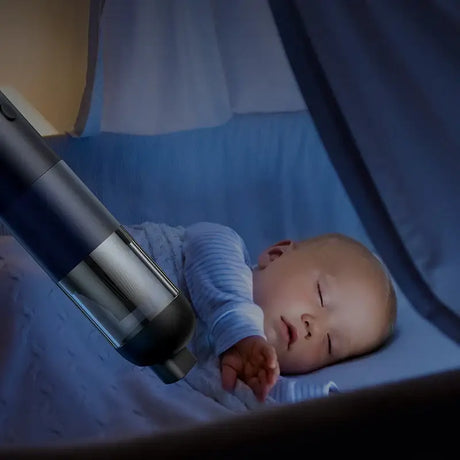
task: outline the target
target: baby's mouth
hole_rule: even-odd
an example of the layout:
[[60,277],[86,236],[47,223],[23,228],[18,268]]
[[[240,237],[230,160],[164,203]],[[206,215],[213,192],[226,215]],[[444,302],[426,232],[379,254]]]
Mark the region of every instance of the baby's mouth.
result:
[[288,350],[290,349],[291,345],[295,343],[296,342],[298,337],[297,330],[292,324],[287,321],[285,317],[281,316],[281,319],[284,324],[286,328],[286,339],[288,343]]

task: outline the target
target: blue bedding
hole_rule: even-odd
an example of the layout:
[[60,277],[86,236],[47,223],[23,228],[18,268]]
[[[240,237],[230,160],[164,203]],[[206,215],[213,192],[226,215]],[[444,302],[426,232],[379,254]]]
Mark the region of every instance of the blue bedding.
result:
[[[285,238],[304,238],[326,232],[341,232],[359,240],[374,249],[331,164],[307,112],[284,114],[236,116],[224,126],[150,137],[105,133],[89,138],[56,137],[47,139],[49,143],[95,193],[122,224],[129,225],[147,221],[164,222],[170,225],[186,225],[198,221],[215,221],[232,227],[244,237],[253,260],[268,245]],[[0,299],[5,318],[0,325],[0,404],[2,408],[0,422],[1,444],[38,444],[87,439],[117,439],[128,436],[162,431],[230,416],[235,413],[226,402],[205,390],[199,391],[185,381],[167,387],[159,383],[151,371],[133,366],[120,357],[10,237],[0,237]],[[399,310],[394,339],[378,352],[295,378],[312,384],[335,380],[342,392],[460,367],[460,348],[415,311],[397,285]]]

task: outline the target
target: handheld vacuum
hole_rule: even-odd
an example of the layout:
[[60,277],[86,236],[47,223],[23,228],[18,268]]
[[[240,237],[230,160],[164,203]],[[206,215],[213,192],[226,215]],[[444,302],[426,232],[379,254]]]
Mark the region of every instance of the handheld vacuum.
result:
[[47,146],[46,142],[0,91],[0,216],[13,235],[122,356],[139,366],[151,366],[164,383],[171,383],[185,376],[197,360],[186,347],[195,329],[195,315],[187,299],[166,276],[161,269],[144,251],[123,227],[59,156]]

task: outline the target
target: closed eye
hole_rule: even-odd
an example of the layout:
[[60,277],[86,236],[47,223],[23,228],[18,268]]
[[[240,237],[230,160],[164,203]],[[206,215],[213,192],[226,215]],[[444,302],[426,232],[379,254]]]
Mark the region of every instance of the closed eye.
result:
[[327,334],[328,342],[328,352],[330,356],[332,353],[332,349],[330,336],[331,335]]
[[321,306],[324,307],[323,299],[322,294],[321,288],[319,283],[317,283],[317,289],[320,300]]

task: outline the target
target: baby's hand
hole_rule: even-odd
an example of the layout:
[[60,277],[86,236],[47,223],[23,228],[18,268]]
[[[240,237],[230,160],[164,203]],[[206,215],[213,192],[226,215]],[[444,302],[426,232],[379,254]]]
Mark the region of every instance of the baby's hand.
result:
[[280,372],[279,365],[275,349],[263,338],[259,336],[250,336],[238,342],[221,355],[221,372],[223,389],[231,391],[235,388],[237,377],[249,386],[259,401],[263,402],[271,389],[275,384]]

